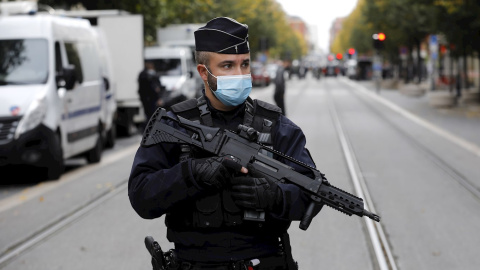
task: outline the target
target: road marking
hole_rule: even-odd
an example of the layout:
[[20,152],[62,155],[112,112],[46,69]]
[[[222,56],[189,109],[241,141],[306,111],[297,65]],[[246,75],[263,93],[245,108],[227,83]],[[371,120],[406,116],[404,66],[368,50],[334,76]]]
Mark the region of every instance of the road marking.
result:
[[470,152],[480,158],[480,147],[475,144],[461,138],[431,123],[426,120],[407,111],[399,106],[384,98],[378,95],[373,93],[363,86],[352,82],[347,79],[342,80],[362,93],[381,103],[387,107],[425,128],[448,140],[466,150]]
[[98,169],[99,166],[106,166],[115,162],[127,156],[134,154],[137,149],[138,149],[139,145],[135,144],[117,152],[113,153],[109,155],[102,159],[99,163],[86,166],[80,170],[74,170],[70,172],[65,173],[59,180],[55,181],[49,181],[40,183],[32,187],[27,188],[16,194],[1,200],[0,203],[0,213],[7,210],[12,208],[20,204],[28,202],[32,199],[37,198],[42,195],[51,190],[59,187],[74,180],[79,178],[83,174],[87,174],[94,170]]
[[[329,111],[339,138],[340,142],[354,186],[357,196],[365,200],[364,205],[365,209],[374,213],[378,213],[375,209],[363,177],[352,147],[342,126],[332,97],[330,96],[331,102],[327,102]],[[389,245],[380,223],[375,222],[367,217],[363,218],[366,225],[378,264],[380,270],[389,270],[387,269],[398,270],[394,259]],[[330,92],[327,88],[327,92],[330,94]]]

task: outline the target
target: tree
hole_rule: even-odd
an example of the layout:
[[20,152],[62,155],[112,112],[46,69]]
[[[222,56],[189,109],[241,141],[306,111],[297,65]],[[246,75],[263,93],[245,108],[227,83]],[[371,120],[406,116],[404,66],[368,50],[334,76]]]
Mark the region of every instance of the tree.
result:
[[124,10],[134,14],[142,14],[144,21],[144,38],[146,43],[149,44],[155,42],[157,28],[160,24],[159,18],[157,15],[161,12],[160,7],[160,0],[123,0],[113,1],[101,0],[97,1],[89,0],[38,0],[39,5],[47,5],[51,7],[69,10],[74,6],[80,4],[88,10],[109,9],[115,9]]
[[[478,1],[470,0],[444,0],[442,1],[438,1],[436,4],[439,9],[437,25],[438,31],[444,34],[448,42],[455,45],[455,49],[451,50],[450,54],[455,58],[464,57],[464,63],[463,70],[464,86],[469,87],[470,82],[468,81],[467,68],[467,56],[472,54],[476,51],[480,61],[480,19],[478,15],[480,12],[480,4]],[[460,91],[461,84],[458,81],[457,86],[457,90]]]
[[171,24],[196,23],[204,23],[216,17],[227,16],[249,25],[249,39],[252,52],[260,52],[260,39],[268,40],[270,55],[277,57],[289,55],[295,58],[299,58],[307,53],[307,45],[302,36],[295,33],[289,26],[286,14],[275,0],[159,0],[123,0],[113,1],[101,0],[97,1],[87,0],[39,0],[39,3],[49,5],[56,8],[68,9],[80,2],[88,10],[103,9],[121,9],[136,14],[142,14],[144,18],[144,33],[146,44],[151,44],[155,42],[157,28]]
[[422,76],[422,59],[420,55],[421,41],[430,34],[435,32],[435,19],[438,12],[437,8],[434,4],[435,0],[366,0],[366,4],[364,8],[365,15],[367,22],[371,23],[373,29],[386,33],[388,38],[385,53],[391,55],[398,55],[398,50],[399,46],[406,46],[409,50],[408,66],[407,70],[406,83],[412,79],[413,61],[413,57],[411,53],[415,47],[417,54],[416,71],[417,83],[420,83]]
[[347,49],[352,47],[356,49],[357,53],[362,54],[369,54],[372,48],[371,45],[371,36],[373,32],[371,24],[367,23],[363,14],[363,8],[365,4],[365,0],[359,0],[356,7],[352,12],[343,22],[342,28],[335,39],[330,50],[335,53],[344,53]]

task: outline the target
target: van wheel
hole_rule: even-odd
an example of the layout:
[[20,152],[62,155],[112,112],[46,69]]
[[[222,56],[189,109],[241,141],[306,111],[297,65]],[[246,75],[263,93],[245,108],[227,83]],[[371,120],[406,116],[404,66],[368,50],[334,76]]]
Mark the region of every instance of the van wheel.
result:
[[94,147],[86,153],[86,158],[88,163],[96,163],[100,162],[103,148],[103,145],[101,133],[101,129],[99,129],[98,137],[96,143]]
[[53,142],[50,148],[51,150],[51,155],[49,164],[47,168],[47,179],[50,180],[56,180],[60,178],[63,173],[65,168],[63,156],[63,150],[61,144],[60,136],[57,132],[53,139]]
[[116,126],[114,123],[109,131],[107,131],[105,142],[105,147],[108,148],[113,148],[115,144],[116,136]]

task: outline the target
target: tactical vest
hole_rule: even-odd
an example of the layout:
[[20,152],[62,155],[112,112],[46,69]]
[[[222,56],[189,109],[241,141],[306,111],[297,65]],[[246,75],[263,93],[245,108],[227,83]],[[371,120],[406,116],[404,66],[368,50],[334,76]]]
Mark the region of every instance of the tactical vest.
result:
[[[230,193],[227,189],[220,192],[216,192],[200,198],[193,202],[189,202],[179,205],[178,208],[166,215],[166,226],[174,230],[180,231],[192,229],[214,229],[222,227],[236,227],[239,229],[266,228],[270,227],[281,230],[283,226],[277,222],[268,227],[268,220],[263,225],[256,222],[249,221],[245,222],[243,219],[243,210],[236,205],[231,197]],[[259,142],[267,146],[272,146],[271,135],[270,135],[278,120],[281,110],[279,107],[259,100],[253,100],[248,98],[245,104],[245,112],[243,124],[254,128],[262,134],[270,136],[259,136]],[[176,115],[181,116],[192,121],[200,121],[203,125],[213,126],[213,121],[205,99],[202,95],[200,98],[188,100],[177,104],[170,108]],[[190,157],[195,158],[204,157],[201,153],[190,152]],[[288,223],[284,225],[288,228]]]

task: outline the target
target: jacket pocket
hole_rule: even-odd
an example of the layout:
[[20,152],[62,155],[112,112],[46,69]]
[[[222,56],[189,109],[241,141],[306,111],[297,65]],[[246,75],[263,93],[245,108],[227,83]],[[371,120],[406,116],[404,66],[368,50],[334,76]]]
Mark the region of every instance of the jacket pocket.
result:
[[243,220],[243,211],[236,205],[231,196],[231,195],[230,191],[226,190],[225,189],[222,193],[223,205],[224,210],[224,215],[225,225],[228,226],[236,226],[241,224]]
[[202,198],[198,199],[195,204],[196,204],[196,210],[193,214],[193,222],[195,227],[202,228],[217,228],[221,226],[222,222],[222,214],[223,216],[221,205],[221,198],[220,194],[215,194]]

